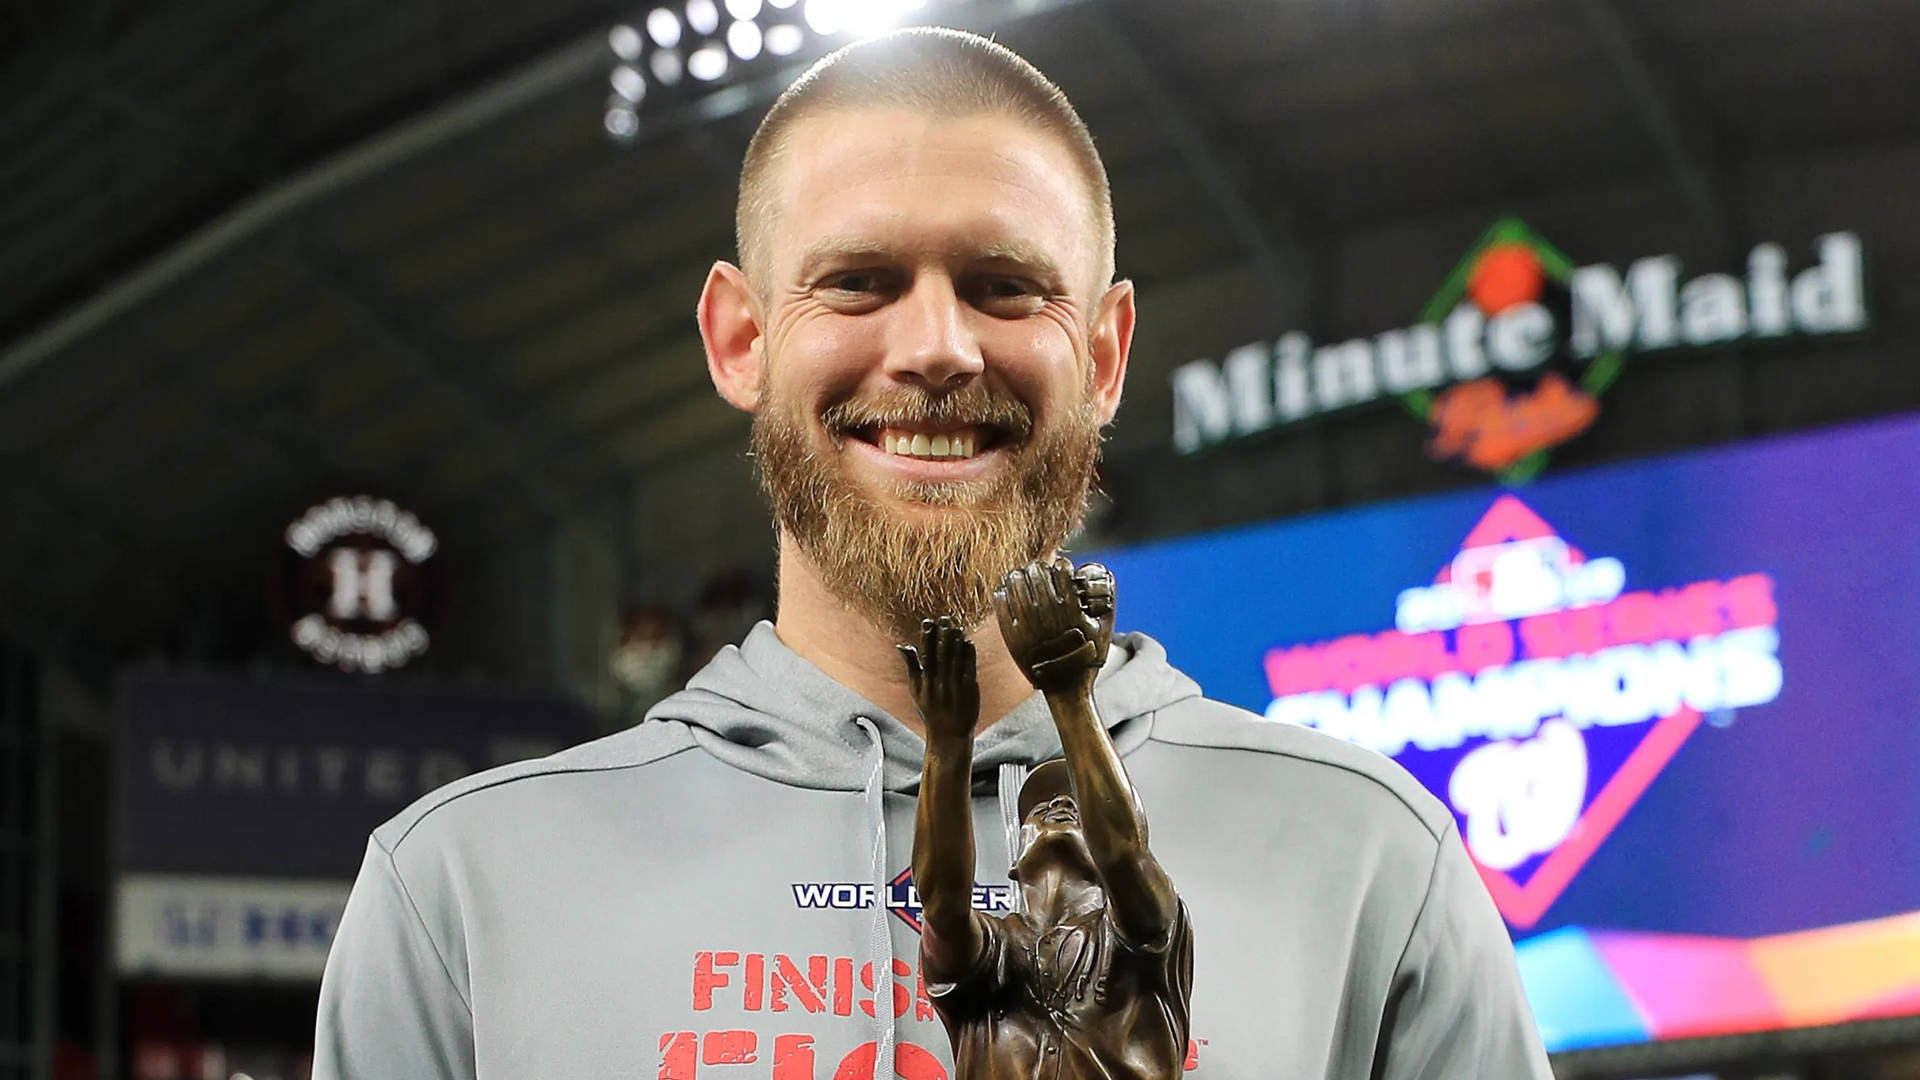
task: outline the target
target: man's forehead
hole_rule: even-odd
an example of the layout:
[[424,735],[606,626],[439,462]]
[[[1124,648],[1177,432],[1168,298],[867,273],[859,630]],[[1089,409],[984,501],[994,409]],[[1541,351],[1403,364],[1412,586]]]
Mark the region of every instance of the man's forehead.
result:
[[1072,156],[1061,139],[1037,124],[1010,113],[994,111],[949,115],[896,106],[828,108],[796,119],[783,136],[784,154],[789,162],[822,163],[854,157],[921,157],[949,153],[973,157],[982,152],[1030,167],[1067,168],[1072,167]]
[[[945,119],[897,109],[861,109],[804,117],[789,130],[774,178],[774,228],[789,267],[823,254],[884,254],[904,246],[954,257],[1056,267],[1090,257],[1087,223],[1093,219],[1092,203],[1072,157],[1058,139],[1018,118],[992,113]],[[980,191],[980,199],[965,198],[968,191]]]

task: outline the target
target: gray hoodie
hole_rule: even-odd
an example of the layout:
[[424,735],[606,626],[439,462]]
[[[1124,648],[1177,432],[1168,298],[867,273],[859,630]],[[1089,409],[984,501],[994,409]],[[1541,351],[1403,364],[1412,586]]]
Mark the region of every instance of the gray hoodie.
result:
[[[918,901],[907,878],[923,740],[795,654],[763,622],[630,730],[559,754],[482,773],[432,793],[374,832],[326,966],[316,1030],[315,1080],[599,1078],[857,1080],[896,1072],[909,1080],[946,1080],[953,1058],[918,974]],[[1385,757],[1206,699],[1147,636],[1118,636],[1094,696],[1150,817],[1152,849],[1183,896],[1195,928],[1190,1075],[1221,1078],[1544,1078],[1551,1076],[1519,985],[1510,944],[1442,805]],[[977,907],[1003,912],[1009,904],[1007,823],[1024,769],[1061,753],[1045,704],[1036,693],[976,741]]]

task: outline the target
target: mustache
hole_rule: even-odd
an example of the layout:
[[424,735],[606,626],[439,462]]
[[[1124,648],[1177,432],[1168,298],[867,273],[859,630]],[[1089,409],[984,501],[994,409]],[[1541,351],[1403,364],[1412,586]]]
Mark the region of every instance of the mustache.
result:
[[834,403],[822,412],[822,423],[837,437],[859,429],[908,424],[967,425],[993,428],[1016,441],[1025,441],[1033,431],[1032,410],[1012,394],[977,380],[953,391],[936,391],[915,385],[901,385],[870,397]]

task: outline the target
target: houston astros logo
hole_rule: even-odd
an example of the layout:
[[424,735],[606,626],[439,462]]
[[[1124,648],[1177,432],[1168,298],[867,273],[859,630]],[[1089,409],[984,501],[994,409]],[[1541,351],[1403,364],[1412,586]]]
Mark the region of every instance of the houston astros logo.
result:
[[436,535],[413,515],[387,500],[359,496],[332,499],[312,507],[287,527],[275,601],[288,625],[292,643],[319,661],[349,671],[373,673],[400,667],[428,649],[430,630],[445,611],[448,589]]
[[1274,649],[1265,657],[1271,719],[1310,726],[1393,757],[1451,805],[1467,848],[1501,912],[1516,929],[1534,926],[1707,717],[1729,723],[1734,709],[1772,701],[1783,686],[1773,580],[1762,572],[1629,591],[1626,566],[1612,557],[1588,557],[1515,496],[1499,497],[1430,584],[1407,588],[1397,597],[1394,629]]

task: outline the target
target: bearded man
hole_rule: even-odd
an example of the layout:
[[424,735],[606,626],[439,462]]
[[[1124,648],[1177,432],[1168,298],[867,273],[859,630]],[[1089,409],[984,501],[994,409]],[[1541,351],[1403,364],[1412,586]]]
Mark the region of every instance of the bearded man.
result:
[[[766,114],[743,163],[737,225],[740,263],[714,266],[697,309],[712,378],[724,399],[753,415],[753,456],[777,523],[779,610],[628,731],[552,757],[482,773],[430,795],[374,833],[330,955],[321,994],[314,1076],[328,1079],[570,1076],[944,1079],[955,1067],[916,960],[921,913],[907,871],[925,735],[897,651],[930,615],[949,615],[975,642],[979,724],[968,766],[979,843],[972,903],[990,913],[1012,906],[1007,875],[1027,770],[1062,753],[1054,723],[993,624],[992,589],[1009,570],[1056,553],[1082,517],[1103,427],[1119,406],[1135,318],[1132,285],[1113,281],[1113,226],[1105,171],[1085,127],[1056,86],[1008,49],[956,31],[908,31],[853,45],[817,63]],[[1274,725],[1205,698],[1148,636],[1116,634],[1091,691],[1098,715],[1154,823],[1153,846],[1205,942],[1193,957],[1189,1070],[1220,1077],[1549,1077],[1503,930],[1444,808],[1387,759],[1303,729]]]

